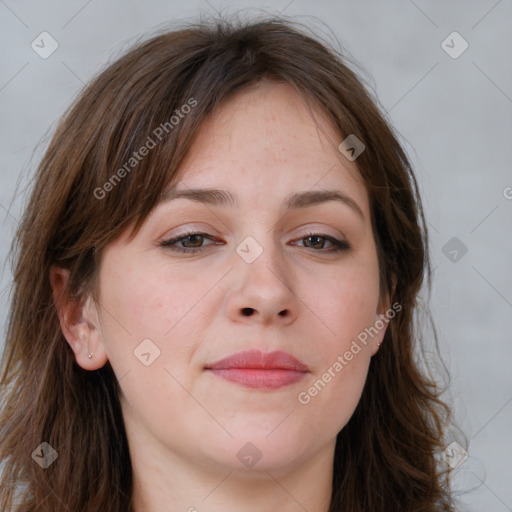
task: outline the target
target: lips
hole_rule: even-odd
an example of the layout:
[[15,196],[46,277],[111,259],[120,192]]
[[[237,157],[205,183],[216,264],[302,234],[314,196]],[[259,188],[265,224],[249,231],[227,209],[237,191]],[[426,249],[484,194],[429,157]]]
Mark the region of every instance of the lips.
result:
[[226,380],[248,388],[273,390],[301,381],[309,371],[308,367],[290,354],[282,351],[275,351],[268,353],[264,353],[258,350],[248,350],[233,354],[212,364],[206,365],[205,370]]

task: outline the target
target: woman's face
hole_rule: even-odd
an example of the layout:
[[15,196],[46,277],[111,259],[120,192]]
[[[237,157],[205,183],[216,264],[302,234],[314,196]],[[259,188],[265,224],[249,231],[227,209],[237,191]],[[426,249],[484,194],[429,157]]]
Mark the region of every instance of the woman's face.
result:
[[[270,470],[276,475],[320,453],[332,453],[337,434],[349,420],[359,400],[371,359],[386,330],[362,343],[359,336],[380,318],[378,262],[371,227],[368,197],[364,185],[358,180],[356,166],[339,155],[336,148],[342,140],[321,116],[316,117],[334,144],[328,141],[311,118],[298,95],[287,85],[267,84],[239,94],[221,106],[202,127],[180,172],[177,190],[191,195],[191,190],[217,189],[221,192],[166,199],[156,207],[134,239],[128,241],[128,230],[104,250],[99,277],[99,355],[103,349],[120,381],[123,414],[132,450],[136,444],[154,452],[154,457],[167,456],[212,468]],[[280,352],[282,357],[261,358],[243,354],[216,366],[217,362],[243,351]],[[353,204],[338,200],[314,200],[318,191],[336,192]],[[302,364],[292,366],[292,356]],[[189,232],[202,234],[186,237]]]

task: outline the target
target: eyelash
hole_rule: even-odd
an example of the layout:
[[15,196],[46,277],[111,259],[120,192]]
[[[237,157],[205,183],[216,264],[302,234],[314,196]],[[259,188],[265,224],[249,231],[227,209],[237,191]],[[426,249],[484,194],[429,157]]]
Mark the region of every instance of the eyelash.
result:
[[[190,254],[195,253],[203,249],[205,246],[193,248],[186,248],[180,247],[175,244],[189,237],[198,235],[208,239],[213,240],[207,233],[193,231],[187,232],[174,238],[160,242],[160,246],[176,252],[186,253]],[[332,243],[333,247],[327,250],[323,249],[318,250],[312,249],[316,252],[336,253],[349,250],[351,247],[348,243],[330,236],[317,233],[308,233],[296,240],[304,240],[311,237],[317,237],[322,238]],[[213,243],[208,245],[214,245]]]

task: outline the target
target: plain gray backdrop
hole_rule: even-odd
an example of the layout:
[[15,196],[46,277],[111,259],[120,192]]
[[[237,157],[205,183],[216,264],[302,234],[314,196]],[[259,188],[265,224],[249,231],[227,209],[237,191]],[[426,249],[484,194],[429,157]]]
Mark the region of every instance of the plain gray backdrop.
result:
[[[450,392],[446,397],[455,410],[456,419],[466,434],[468,458],[456,468],[454,485],[463,508],[474,512],[512,512],[512,427],[512,249],[512,58],[512,0],[452,1],[399,0],[391,1],[278,0],[274,3],[235,1],[172,0],[126,1],[74,0],[70,1],[0,0],[0,226],[2,270],[0,290],[0,327],[5,334],[12,274],[6,258],[26,195],[22,186],[33,172],[59,117],[82,87],[101,68],[143,34],[161,27],[165,23],[221,12],[228,14],[241,10],[248,14],[284,14],[304,23],[342,47],[366,70],[380,101],[400,135],[416,171],[429,224],[434,283],[430,304],[439,335],[441,350],[451,376]],[[32,41],[51,50],[51,41],[41,32],[48,32],[59,47],[45,60],[31,47]],[[18,179],[22,187],[15,196]]]

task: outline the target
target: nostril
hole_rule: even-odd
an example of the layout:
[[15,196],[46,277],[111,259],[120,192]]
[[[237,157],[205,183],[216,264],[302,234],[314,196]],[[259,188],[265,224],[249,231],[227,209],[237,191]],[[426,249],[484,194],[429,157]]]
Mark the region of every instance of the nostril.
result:
[[242,312],[245,316],[250,316],[253,312],[254,311],[253,308],[244,308],[243,307]]
[[279,313],[280,316],[287,316],[288,312],[286,309],[284,310],[283,310],[280,312]]

